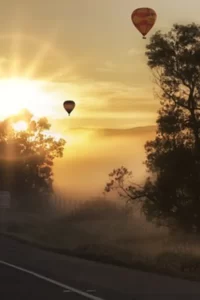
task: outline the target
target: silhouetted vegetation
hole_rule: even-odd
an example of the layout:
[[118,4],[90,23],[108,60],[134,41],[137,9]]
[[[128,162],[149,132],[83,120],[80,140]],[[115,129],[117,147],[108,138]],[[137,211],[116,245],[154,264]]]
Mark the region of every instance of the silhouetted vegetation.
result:
[[[49,194],[53,192],[53,173],[52,169],[54,159],[58,157],[62,157],[65,143],[66,142],[62,139],[57,140],[53,137],[47,134],[51,126],[46,118],[42,118],[37,121],[34,120],[32,115],[28,111],[24,110],[19,115],[10,117],[0,123],[0,190],[6,190],[11,192],[12,199],[14,199],[13,205],[25,209],[29,209],[33,211],[37,209],[41,209],[45,199],[49,199]],[[25,121],[27,125],[27,130],[17,131],[13,128],[13,124],[19,121]]]
[[157,131],[155,139],[145,144],[146,156],[147,158],[145,163],[149,174],[149,176],[141,186],[129,182],[131,174],[126,168],[122,167],[114,171],[110,174],[111,180],[106,186],[105,191],[108,192],[114,189],[119,189],[119,194],[132,202],[139,202],[144,213],[148,219],[159,225],[167,226],[172,229],[179,228],[186,232],[200,232],[200,118],[200,26],[195,24],[183,25],[179,25],[175,24],[169,33],[164,34],[159,31],[152,36],[150,42],[147,46],[146,55],[148,59],[148,65],[152,70],[156,85],[160,89],[157,94],[160,98],[161,107],[158,113],[157,124]]
[[[20,241],[52,251],[64,254],[117,265],[141,270],[154,272],[176,276],[183,278],[200,280],[200,265],[199,254],[200,240],[194,235],[179,235],[179,237],[169,236],[167,230],[158,230],[153,225],[141,220],[135,219],[134,212],[127,209],[124,203],[118,203],[108,200],[99,199],[83,202],[75,202],[73,208],[71,202],[65,198],[57,200],[57,213],[52,215],[48,213],[45,216],[39,213],[16,212],[8,211],[5,219],[4,234],[15,238]],[[64,205],[60,202],[64,201]]]
[[[165,34],[158,32],[152,36],[146,52],[149,66],[154,74],[155,82],[158,86],[161,105],[157,120],[157,132],[154,140],[146,142],[145,146],[148,177],[138,184],[133,182],[132,173],[127,168],[123,167],[113,170],[110,174],[110,182],[106,184],[105,192],[116,190],[124,197],[131,206],[101,198],[94,201],[71,203],[68,199],[55,195],[53,206],[54,213],[47,212],[45,216],[40,213],[35,213],[35,208],[40,208],[45,199],[45,195],[53,192],[53,174],[52,170],[54,158],[62,156],[65,143],[63,139],[56,141],[53,137],[46,135],[51,126],[45,118],[34,121],[31,114],[26,111],[18,116],[10,118],[0,123],[0,189],[11,191],[13,197],[21,208],[30,208],[31,214],[20,210],[8,210],[4,220],[5,224],[3,234],[11,236],[34,245],[61,253],[113,264],[168,274],[184,278],[200,280],[200,261],[199,257],[200,237],[195,234],[200,232],[200,166],[199,148],[200,104],[200,26],[193,24],[187,26],[175,25],[169,33]],[[11,125],[20,120],[25,120],[28,125],[28,130],[16,132]],[[149,222],[141,219],[138,223],[136,208],[140,207]],[[170,235],[168,229],[181,229],[184,234]],[[159,231],[152,223],[166,227]]]

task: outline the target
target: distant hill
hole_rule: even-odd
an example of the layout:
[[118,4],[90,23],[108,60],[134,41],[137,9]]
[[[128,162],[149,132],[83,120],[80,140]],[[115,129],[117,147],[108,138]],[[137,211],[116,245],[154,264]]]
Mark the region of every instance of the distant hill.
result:
[[136,135],[154,133],[156,130],[156,126],[154,125],[149,126],[137,127],[125,129],[101,128],[75,128],[71,129],[72,133],[74,131],[80,132],[83,131],[91,131],[95,132],[95,134],[102,136],[125,136]]
[[126,129],[98,129],[96,132],[99,134],[106,136],[110,136],[117,135],[117,136],[122,135],[134,135],[151,133],[155,132],[156,128],[156,126],[146,126],[142,127],[138,127]]

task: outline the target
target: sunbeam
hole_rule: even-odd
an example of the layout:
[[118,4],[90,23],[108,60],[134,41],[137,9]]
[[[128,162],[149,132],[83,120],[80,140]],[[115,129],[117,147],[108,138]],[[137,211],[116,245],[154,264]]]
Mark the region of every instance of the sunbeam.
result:
[[62,26],[62,23],[60,22],[55,25],[54,30],[50,33],[51,42],[49,41],[45,41],[40,48],[33,59],[32,62],[28,68],[27,72],[24,74],[28,77],[30,77],[34,75],[37,70],[37,69],[39,66],[43,61],[43,60],[49,51],[54,51],[57,55],[58,51],[53,45],[57,44],[56,43],[57,35],[59,34],[59,30]]
[[34,116],[39,117],[49,115],[53,115],[53,109],[56,102],[56,98],[55,93],[51,93],[46,91],[44,87],[49,85],[43,82],[30,80],[23,78],[14,78],[10,79],[6,79],[0,80],[0,100],[3,101],[3,105],[1,106],[0,115],[1,118],[5,118],[9,116],[17,113],[21,110],[25,108],[29,110]]
[[[60,67],[60,65],[64,63],[62,62],[67,61],[66,53],[65,55],[55,47],[56,40],[51,42],[47,40],[43,41],[33,36],[29,36],[21,33],[16,32],[16,33],[0,35],[0,41],[10,40],[11,47],[10,48],[10,55],[5,57],[1,59],[0,68],[0,77],[4,78],[15,77],[19,77],[32,78],[50,82],[48,81],[55,81],[60,77],[66,76],[71,74],[74,68],[70,62],[65,64],[65,66]],[[24,47],[27,47],[28,43],[31,46],[27,49],[38,49],[37,54],[26,63],[21,64],[24,60],[23,55]],[[46,75],[45,76],[41,74],[43,69],[47,63],[49,54],[51,62],[57,61],[56,68]],[[54,30],[54,36],[59,31],[59,27]],[[6,67],[3,66],[6,64]],[[72,64],[75,65],[75,63]]]
[[19,74],[20,68],[20,63],[21,59],[20,55],[21,43],[21,34],[19,33],[14,35],[13,36],[11,42],[11,53],[10,58],[11,56],[11,61],[10,68],[11,76],[15,76]]

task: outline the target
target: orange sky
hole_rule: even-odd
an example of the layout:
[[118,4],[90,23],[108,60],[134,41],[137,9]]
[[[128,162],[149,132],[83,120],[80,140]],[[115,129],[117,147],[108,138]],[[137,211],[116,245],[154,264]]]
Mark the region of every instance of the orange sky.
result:
[[[130,128],[155,124],[156,116],[160,101],[154,97],[152,76],[147,64],[147,60],[144,54],[146,42],[131,23],[131,14],[134,9],[144,6],[152,7],[158,14],[157,22],[149,36],[157,30],[168,31],[175,22],[182,23],[199,22],[200,1],[194,0],[190,1],[174,0],[163,1],[157,0],[60,0],[53,1],[45,0],[1,0],[0,18],[1,22],[0,45],[0,99],[1,103],[0,118],[4,118],[11,113],[15,113],[20,109],[26,107],[37,116],[48,115],[53,125],[52,130],[63,135],[68,139],[64,161],[58,163],[60,172],[56,172],[62,187],[65,183],[62,168],[66,168],[73,178],[74,183],[78,175],[72,175],[75,171],[79,172],[79,183],[81,179],[81,172],[87,161],[88,169],[88,179],[95,172],[97,178],[103,178],[104,174],[108,168],[122,163],[132,165],[131,153],[138,153],[136,147],[132,150],[137,140],[137,147],[142,151],[146,132],[140,140],[128,135],[123,136],[123,146],[119,136],[110,140],[103,138],[95,132],[95,136],[88,130],[73,132],[73,128],[91,129],[104,128],[116,128],[116,135],[119,128]],[[65,112],[62,104],[65,99],[75,99],[77,106],[69,118]],[[141,164],[144,154],[140,154],[140,160],[136,154]],[[117,143],[118,150],[113,154],[115,150],[114,143]],[[8,81],[9,78],[16,78],[12,81]],[[105,168],[101,166],[103,160]],[[23,77],[23,81],[18,80]]]
[[[2,0],[0,16],[1,20],[0,51],[0,77],[20,76],[48,81],[52,81],[51,91],[56,91],[55,108],[48,114],[58,118],[66,118],[62,108],[62,100],[69,98],[76,100],[78,105],[73,114],[73,119],[70,124],[71,126],[104,127],[127,127],[154,124],[159,101],[153,98],[153,88],[151,74],[146,64],[144,53],[146,41],[142,40],[140,35],[133,26],[130,19],[131,12],[137,7],[146,6],[154,8],[158,15],[157,22],[151,33],[159,29],[168,30],[174,22],[184,23],[188,22],[199,21],[200,2],[195,0],[191,3],[187,1],[175,0],[162,1],[158,0],[100,0],[70,0],[44,1],[34,0]],[[46,106],[50,105],[47,100]]]

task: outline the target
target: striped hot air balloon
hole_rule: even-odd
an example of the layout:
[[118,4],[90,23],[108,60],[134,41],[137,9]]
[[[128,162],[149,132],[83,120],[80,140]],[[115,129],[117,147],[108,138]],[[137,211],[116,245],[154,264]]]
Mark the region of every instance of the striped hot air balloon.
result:
[[68,100],[63,103],[64,109],[68,112],[69,116],[70,114],[73,110],[75,107],[75,102],[71,100]]
[[156,13],[153,9],[149,8],[139,8],[135,10],[134,10],[131,16],[132,21],[134,25],[143,36],[143,39],[147,39],[146,38],[147,33],[151,30],[155,23],[157,18],[157,14]]

